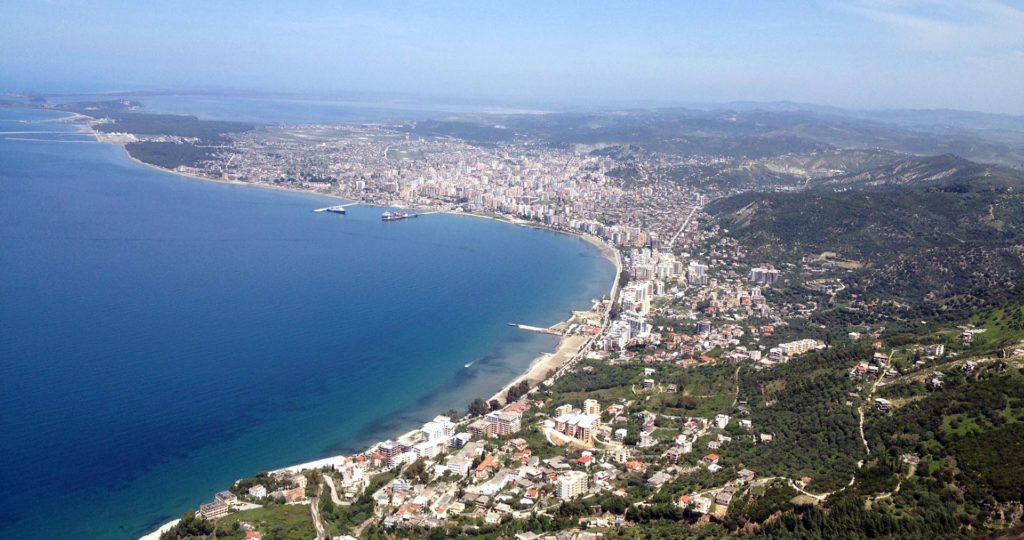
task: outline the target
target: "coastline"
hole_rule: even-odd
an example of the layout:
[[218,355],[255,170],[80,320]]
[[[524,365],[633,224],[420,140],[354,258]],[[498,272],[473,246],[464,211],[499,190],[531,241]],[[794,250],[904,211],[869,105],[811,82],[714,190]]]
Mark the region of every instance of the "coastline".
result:
[[[492,398],[504,402],[503,397],[508,388],[525,380],[530,382],[531,389],[547,378],[552,371],[557,372],[579,359],[593,339],[590,335],[561,336],[555,349],[534,359],[526,370],[504,385]],[[177,175],[190,179],[240,186],[259,187],[282,191],[324,196],[361,205],[381,207],[393,206],[365,202],[346,198],[339,195],[319,192],[314,190],[208,177],[166,168],[141,161],[129,153],[124,142],[112,140],[94,131],[90,124],[78,124],[81,130],[92,134],[99,143],[118,145],[130,160],[154,170]],[[604,258],[613,264],[615,271],[609,293],[609,301],[615,297],[622,263],[617,249],[600,239],[585,233],[555,229],[546,225],[505,216],[459,211],[441,210],[437,213],[475,217],[500,221],[510,224],[546,230],[578,237],[599,250]],[[300,470],[330,465],[343,457],[331,456],[306,463],[286,466],[276,470]],[[173,521],[163,525],[157,530],[141,537],[147,539],[158,538],[160,533],[173,525]],[[88,118],[83,115],[73,115],[65,119],[74,122]],[[600,314],[603,326],[608,324],[608,309]],[[401,439],[419,433],[417,429],[397,437]],[[568,319],[557,324],[563,325],[573,319],[574,313]]]

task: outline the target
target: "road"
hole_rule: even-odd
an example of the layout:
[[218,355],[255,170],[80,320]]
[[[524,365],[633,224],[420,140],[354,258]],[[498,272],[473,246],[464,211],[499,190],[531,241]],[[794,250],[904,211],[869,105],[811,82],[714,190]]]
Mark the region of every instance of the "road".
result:
[[318,496],[312,497],[310,501],[310,507],[313,523],[316,530],[317,540],[329,540],[330,538],[319,511],[319,497],[322,493],[323,487],[321,484],[319,488]]
[[[858,409],[859,419],[859,431],[863,446],[865,447],[866,454],[870,454],[870,448],[866,440],[864,428],[865,420],[864,407],[870,404],[872,398],[876,391],[879,384],[885,376],[888,368],[880,370],[879,376],[872,385],[870,391],[864,401]],[[895,349],[891,349],[889,355],[890,365],[895,352]],[[862,465],[863,461],[858,464],[858,469]]]
[[336,505],[344,505],[348,503],[345,503],[338,497],[336,487],[332,477],[326,474],[323,477],[327,484],[330,490],[331,494],[332,502]]
[[678,237],[686,228],[698,209],[696,205],[690,213],[682,225],[677,232],[668,243],[668,246],[674,246],[676,241]]
[[738,366],[734,373],[735,389],[735,393],[734,400],[731,406],[735,407],[738,402],[738,398],[740,391],[739,382],[739,378],[738,378],[740,370],[742,366]]

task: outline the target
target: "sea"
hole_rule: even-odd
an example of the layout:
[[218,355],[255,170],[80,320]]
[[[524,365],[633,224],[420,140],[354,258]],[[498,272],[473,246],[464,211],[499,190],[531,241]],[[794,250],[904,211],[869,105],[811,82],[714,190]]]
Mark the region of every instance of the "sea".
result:
[[[0,109],[0,483],[0,538],[134,539],[208,500],[237,479],[272,469],[356,450],[413,428],[452,407],[462,411],[473,398],[490,396],[556,345],[556,337],[515,330],[508,322],[551,325],[607,293],[615,270],[595,247],[574,236],[471,217],[437,214],[396,222],[381,222],[381,207],[354,206],[344,215],[311,212],[339,201],[314,195],[207,182],[160,171],[129,160],[122,147],[98,143],[66,123],[52,122],[60,113],[23,109]],[[310,111],[301,116],[274,121],[310,121]]]

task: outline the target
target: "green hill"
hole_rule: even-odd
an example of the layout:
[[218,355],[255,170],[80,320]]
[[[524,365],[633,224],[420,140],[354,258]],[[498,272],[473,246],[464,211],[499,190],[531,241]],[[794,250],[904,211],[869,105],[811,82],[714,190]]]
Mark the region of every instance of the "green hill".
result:
[[952,156],[909,160],[841,178],[845,190],[836,192],[820,189],[783,193],[746,193],[717,201],[706,209],[758,260],[798,263],[805,258],[832,251],[840,258],[860,263],[844,279],[848,284],[847,294],[866,294],[937,306],[951,300],[977,307],[1021,296],[1024,282],[1024,173],[977,164]]

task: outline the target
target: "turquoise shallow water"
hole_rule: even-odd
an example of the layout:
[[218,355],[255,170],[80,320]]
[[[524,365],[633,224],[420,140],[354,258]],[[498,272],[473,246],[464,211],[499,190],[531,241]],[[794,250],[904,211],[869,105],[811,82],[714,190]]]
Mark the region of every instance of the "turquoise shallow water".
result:
[[72,128],[59,124],[24,123],[54,116],[46,112],[0,109],[0,131],[47,130],[34,141],[18,141],[0,133],[0,477],[0,538],[133,538],[193,507],[243,475],[353,449],[403,431],[452,406],[462,409],[473,397],[490,395],[555,344],[554,337],[516,332],[507,321],[549,325],[607,292],[615,270],[593,247],[574,237],[466,217],[438,215],[382,224],[378,208],[354,207],[346,217],[310,212],[333,201],[319,197],[191,180],[134,164],[114,145],[58,142],[82,137],[56,134]]

